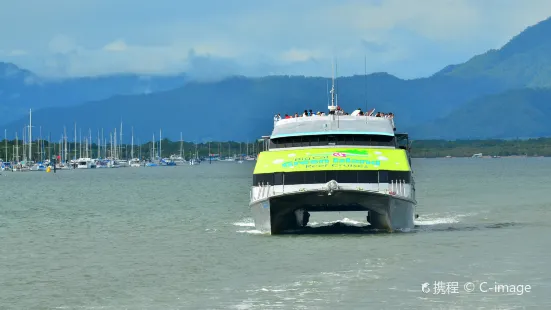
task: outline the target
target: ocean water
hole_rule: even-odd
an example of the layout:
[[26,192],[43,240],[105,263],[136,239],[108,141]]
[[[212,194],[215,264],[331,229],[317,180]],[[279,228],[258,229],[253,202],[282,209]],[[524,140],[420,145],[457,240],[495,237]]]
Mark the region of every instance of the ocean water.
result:
[[[417,159],[413,161],[419,201],[417,227],[409,232],[359,234],[337,228],[332,233],[272,236],[256,231],[247,209],[253,164],[216,163],[197,166],[107,169],[19,173],[5,172],[0,175],[0,308],[5,309],[415,309],[522,309],[551,307],[551,270],[549,266],[551,251],[551,198],[550,193],[551,158],[502,158],[498,159]],[[336,220],[347,227],[363,226],[364,214],[312,215],[311,226],[334,225]]]

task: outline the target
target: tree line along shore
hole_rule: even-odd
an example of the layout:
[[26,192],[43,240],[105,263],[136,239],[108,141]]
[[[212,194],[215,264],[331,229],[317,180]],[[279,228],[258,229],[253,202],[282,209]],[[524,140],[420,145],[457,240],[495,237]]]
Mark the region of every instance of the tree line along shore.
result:
[[[412,140],[411,147],[411,157],[416,158],[463,157],[471,157],[475,154],[482,154],[482,157],[510,157],[523,156],[534,157],[551,157],[551,138],[534,138],[530,139],[500,140],[495,139],[487,140],[458,140],[454,141],[440,140]],[[238,154],[255,155],[262,150],[262,142],[247,143],[231,141],[194,143],[190,142],[172,141],[168,139],[162,139],[161,156],[169,156],[173,154],[182,154],[186,158],[196,154],[200,157],[206,157],[210,155],[220,157],[233,156]],[[64,152],[64,145],[58,142],[55,143],[37,139],[32,142],[32,160],[51,158]],[[151,142],[132,146],[128,144],[117,145],[116,153],[123,158],[130,158],[132,150],[134,157],[150,158],[153,150],[158,157],[158,141],[156,141],[154,149]],[[17,141],[4,139],[0,143],[0,158],[6,161],[11,161],[18,155],[20,160],[28,154],[28,143],[22,144],[21,140]],[[79,158],[83,149],[88,147],[90,157],[100,157],[111,152],[113,146],[105,145],[100,147],[96,144],[87,145],[71,142],[67,142],[67,158]]]

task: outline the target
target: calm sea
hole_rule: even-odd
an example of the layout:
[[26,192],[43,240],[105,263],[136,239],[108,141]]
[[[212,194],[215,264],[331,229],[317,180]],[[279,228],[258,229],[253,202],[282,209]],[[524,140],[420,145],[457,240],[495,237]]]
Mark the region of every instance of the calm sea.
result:
[[[247,208],[253,163],[220,163],[178,167],[132,168],[20,173],[4,172],[0,177],[0,308],[14,309],[395,309],[551,308],[551,223],[551,160],[546,158],[494,159],[419,159],[413,161],[418,191],[418,227],[411,232],[362,234],[336,229],[333,233],[274,236],[262,234],[255,230]],[[335,213],[331,216],[313,214],[312,226],[344,224],[350,227],[362,226],[364,214]],[[525,292],[513,294],[511,287]]]

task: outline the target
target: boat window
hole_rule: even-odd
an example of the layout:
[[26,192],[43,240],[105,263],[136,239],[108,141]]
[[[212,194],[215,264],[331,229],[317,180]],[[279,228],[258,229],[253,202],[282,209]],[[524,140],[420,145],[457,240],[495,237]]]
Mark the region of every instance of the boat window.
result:
[[[313,173],[305,173],[304,176],[304,180],[305,184],[316,184],[316,175]],[[324,175],[325,175],[325,173],[323,172],[321,172]],[[317,172],[317,173],[321,173],[319,172]],[[324,178],[324,177],[323,175],[323,180]]]
[[351,145],[378,146],[387,146],[396,147],[396,141],[393,136],[375,135],[314,135],[312,136],[282,137],[270,140],[270,149],[279,148],[302,147],[314,146]]
[[309,174],[312,174],[314,177],[314,183],[317,184],[322,183],[326,183],[326,172],[324,171],[316,171]]
[[388,183],[389,181],[389,175],[388,171],[379,171],[379,175],[378,177],[379,183]]
[[277,185],[282,185],[283,183],[283,173],[281,172],[277,172],[279,173],[274,173],[274,183],[272,184]]
[[[320,144],[319,140],[319,136],[312,136],[310,139],[310,146],[319,146]],[[322,143],[321,145],[323,145]]]
[[358,183],[376,183],[378,182],[378,178],[377,171],[358,171]]
[[357,183],[358,177],[358,172],[356,171],[339,171],[338,174],[338,182],[345,183]]
[[338,182],[337,177],[337,171],[326,171],[326,182],[328,182],[332,180],[334,180]]
[[329,171],[288,172],[283,173],[281,172],[276,173],[258,174],[253,175],[253,186],[257,186],[260,184],[280,185],[311,184],[322,184],[334,180],[340,183],[383,183],[400,182],[411,183],[411,173],[408,171],[362,170],[358,171],[344,170],[331,170]]
[[300,184],[304,184],[304,172],[299,172],[295,173],[285,173],[284,177],[285,185],[291,185]]

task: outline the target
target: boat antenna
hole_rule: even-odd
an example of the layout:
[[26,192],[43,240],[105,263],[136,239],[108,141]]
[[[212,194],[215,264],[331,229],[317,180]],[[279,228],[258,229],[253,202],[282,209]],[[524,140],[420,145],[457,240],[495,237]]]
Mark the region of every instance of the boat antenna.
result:
[[339,61],[335,60],[335,93],[335,103],[338,107],[338,62]]
[[328,107],[330,112],[333,111],[335,111],[336,107],[335,106],[335,67],[334,60],[332,60],[332,87],[330,91],[331,97],[331,105]]
[[[366,106],[365,113],[368,113],[369,110],[367,96],[367,64],[366,55],[364,55],[364,98]],[[367,124],[367,116],[365,119]]]
[[327,101],[328,107],[330,103],[329,90],[329,82],[327,79],[326,83],[326,87]]

